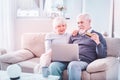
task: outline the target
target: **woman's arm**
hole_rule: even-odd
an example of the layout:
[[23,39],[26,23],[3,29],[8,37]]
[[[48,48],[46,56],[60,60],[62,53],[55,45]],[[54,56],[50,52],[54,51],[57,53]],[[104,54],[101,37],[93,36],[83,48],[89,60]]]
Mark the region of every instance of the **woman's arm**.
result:
[[52,42],[52,38],[51,40],[50,34],[46,34],[45,39],[45,52],[49,51],[51,48]]

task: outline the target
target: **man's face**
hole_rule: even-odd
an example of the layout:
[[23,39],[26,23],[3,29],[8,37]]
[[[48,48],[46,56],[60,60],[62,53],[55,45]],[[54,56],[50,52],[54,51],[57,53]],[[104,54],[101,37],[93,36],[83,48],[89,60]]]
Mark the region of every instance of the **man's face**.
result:
[[66,30],[66,24],[59,24],[55,27],[55,31],[59,34],[64,34]]
[[77,20],[78,28],[79,26],[79,32],[81,30],[82,31],[86,31],[90,29],[90,20],[88,19],[84,16],[80,16]]

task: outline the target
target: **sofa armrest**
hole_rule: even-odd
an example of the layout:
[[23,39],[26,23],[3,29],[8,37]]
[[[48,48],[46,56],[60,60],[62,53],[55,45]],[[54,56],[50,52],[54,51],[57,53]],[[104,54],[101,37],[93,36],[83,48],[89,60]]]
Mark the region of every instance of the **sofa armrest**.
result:
[[3,54],[7,53],[6,49],[2,49],[1,47],[0,51],[0,55],[4,55]]
[[113,65],[117,63],[117,59],[114,57],[105,57],[107,58],[98,59],[94,61],[89,64],[86,70],[88,70],[86,71],[90,73],[94,72],[105,71],[112,67]]

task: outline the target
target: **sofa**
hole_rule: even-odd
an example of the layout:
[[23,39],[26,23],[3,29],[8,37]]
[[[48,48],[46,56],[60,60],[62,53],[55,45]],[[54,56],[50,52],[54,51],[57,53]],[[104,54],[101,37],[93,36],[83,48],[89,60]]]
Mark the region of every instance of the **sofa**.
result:
[[[40,61],[39,62],[42,53],[43,55],[45,50],[44,44],[45,38],[46,33],[26,33],[22,35],[21,40],[21,49],[13,52],[9,52],[0,56],[1,69],[4,70],[6,70],[7,66],[11,65],[12,64],[19,64],[21,67],[23,72],[28,72],[33,73],[34,71],[34,67],[35,69],[36,65],[38,65]],[[108,49],[107,50],[107,57],[102,59],[98,59],[89,64],[87,68],[85,69],[87,70],[82,71],[82,80],[118,80],[118,74],[119,62],[117,57],[119,57],[120,49],[120,39],[118,38],[105,38],[106,40]],[[63,73],[63,78],[64,80],[68,80],[67,73],[66,69]]]
[[0,55],[2,55],[6,53],[7,53],[6,49],[0,48]]
[[[6,49],[0,48],[0,55],[2,55],[6,53],[7,53]],[[0,69],[1,71],[1,67],[0,65]]]

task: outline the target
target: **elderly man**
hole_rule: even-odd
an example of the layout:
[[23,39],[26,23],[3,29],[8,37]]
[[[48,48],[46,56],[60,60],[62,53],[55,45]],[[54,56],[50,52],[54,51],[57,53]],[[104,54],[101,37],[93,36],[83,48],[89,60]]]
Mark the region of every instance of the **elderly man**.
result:
[[79,55],[80,61],[73,61],[69,63],[66,63],[60,62],[58,66],[58,64],[51,65],[51,69],[54,75],[57,75],[62,76],[62,73],[65,68],[67,68],[69,80],[81,80],[81,71],[86,69],[87,65],[93,61],[99,58],[103,58],[106,57],[107,52],[106,51],[107,49],[106,42],[102,35],[99,33],[93,30],[92,31],[91,24],[91,20],[89,15],[87,14],[80,14],[77,18],[78,30],[78,34],[73,36],[74,35],[70,36],[69,43],[72,44],[78,44],[79,46]]
[[69,80],[79,80],[81,79],[81,75],[80,75],[82,70],[86,69],[87,65],[96,59],[101,58],[107,57],[106,56],[107,52],[106,51],[107,49],[106,42],[102,35],[99,33],[93,30],[92,31],[91,24],[91,20],[89,15],[87,14],[81,14],[77,17],[78,31],[79,31],[77,35],[75,36],[71,36],[69,42],[70,43],[76,44],[76,42],[79,46],[79,55],[80,61],[73,61],[69,63],[68,68]]

